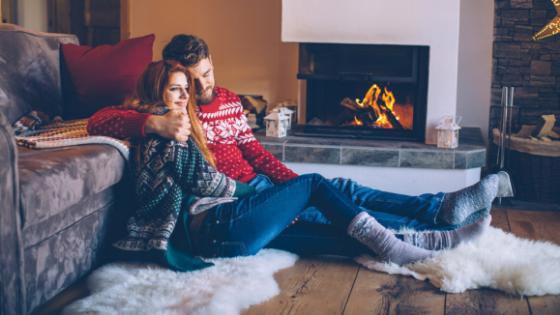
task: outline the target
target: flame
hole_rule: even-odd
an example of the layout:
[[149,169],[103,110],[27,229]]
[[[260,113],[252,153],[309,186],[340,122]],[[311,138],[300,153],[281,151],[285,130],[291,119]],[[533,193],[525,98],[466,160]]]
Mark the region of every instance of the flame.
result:
[[354,125],[359,125],[357,126],[362,125],[364,124],[359,120],[358,120],[356,116],[354,117],[355,121],[356,124]]
[[[356,99],[356,103],[361,107],[370,106],[374,109],[375,113],[378,118],[375,123],[383,128],[389,129],[393,128],[385,113],[386,110],[389,110],[394,113],[393,110],[393,106],[395,102],[394,94],[385,87],[384,92],[381,96],[381,98],[385,105],[386,109],[382,109],[382,108],[378,103],[379,97],[382,92],[381,88],[375,84],[370,87],[363,100]],[[362,125],[364,124],[355,117],[356,125]],[[400,118],[394,117],[398,120]]]
[[389,110],[393,111],[393,106],[395,102],[395,99],[393,93],[388,91],[386,87],[384,88],[385,92],[382,98],[386,105]]
[[360,103],[359,99],[356,99],[356,102],[362,107],[367,106],[371,106],[375,111],[377,117],[381,116],[381,112],[379,107],[377,104],[381,90],[376,84],[375,84],[370,87],[363,100]]

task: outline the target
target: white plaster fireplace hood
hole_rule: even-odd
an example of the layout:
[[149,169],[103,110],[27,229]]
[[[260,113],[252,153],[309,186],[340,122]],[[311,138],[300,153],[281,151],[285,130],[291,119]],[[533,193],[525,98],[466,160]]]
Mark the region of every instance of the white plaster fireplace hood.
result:
[[287,42],[351,43],[362,44],[423,45],[430,46],[426,135],[426,144],[436,144],[435,128],[443,116],[456,114],[457,98],[460,0],[344,0],[282,0],[282,41]]
[[[427,105],[426,144],[436,144],[436,127],[441,117],[448,115],[457,115],[457,102],[461,0],[311,0],[282,0],[282,41],[289,42],[407,45],[426,45],[430,47]],[[299,174],[314,172],[319,173],[328,178],[337,177],[353,178],[363,185],[404,194],[419,194],[428,192],[451,191],[475,184],[480,178],[481,167],[462,170],[441,170],[414,168],[402,169],[390,167],[345,166],[341,165],[294,163],[285,164]],[[305,80],[300,80],[300,104],[305,98]]]

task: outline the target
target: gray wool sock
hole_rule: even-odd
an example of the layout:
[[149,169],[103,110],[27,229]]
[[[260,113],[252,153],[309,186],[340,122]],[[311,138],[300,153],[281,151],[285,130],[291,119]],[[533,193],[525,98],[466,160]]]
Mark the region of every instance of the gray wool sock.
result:
[[482,218],[484,216],[490,213],[491,207],[491,205],[488,205],[487,207],[472,214],[459,224],[457,225],[457,229],[458,228],[472,224],[476,222]]
[[451,225],[455,225],[459,224],[472,214],[489,206],[497,194],[498,186],[498,176],[493,174],[486,177],[479,182],[471,186],[455,192],[445,194],[442,203],[442,205],[437,218]]
[[411,245],[400,240],[392,233],[380,224],[366,212],[360,212],[352,221],[348,227],[347,233],[352,237],[356,239],[368,247],[381,257],[383,262],[392,262],[401,265],[408,264],[432,257],[435,253],[431,251],[419,248]]
[[487,214],[474,223],[455,230],[447,231],[437,231],[405,234],[403,234],[404,242],[420,248],[431,250],[440,250],[453,248],[463,242],[469,242],[478,239],[484,232],[490,224],[491,220],[491,216]]

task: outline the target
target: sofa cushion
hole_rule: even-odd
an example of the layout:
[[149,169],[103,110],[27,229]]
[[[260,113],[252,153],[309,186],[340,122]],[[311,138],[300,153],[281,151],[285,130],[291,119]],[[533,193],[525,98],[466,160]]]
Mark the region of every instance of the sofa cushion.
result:
[[11,124],[23,116],[34,110],[41,111],[50,117],[65,116],[62,100],[59,51],[60,43],[79,43],[76,35],[49,34],[32,31],[19,26],[0,22],[0,110],[8,119]]
[[[22,221],[22,226],[24,230],[48,220],[62,213],[82,200],[88,200],[88,197],[102,192],[119,182],[123,176],[125,168],[125,161],[117,149],[108,145],[85,145],[79,146],[40,150],[33,150],[18,146],[19,156],[18,167],[20,186],[20,206]],[[64,225],[70,225],[81,218],[81,215],[64,214]],[[76,207],[76,211],[81,211],[83,207]],[[110,202],[109,198],[103,202]]]
[[152,61],[153,55],[152,45],[155,39],[154,35],[143,36],[122,41],[116,45],[102,45],[94,48],[87,46],[80,46],[72,44],[62,45],[62,52],[64,57],[65,67],[68,71],[75,91],[67,91],[68,85],[64,86],[64,93],[70,97],[77,97],[77,99],[67,99],[68,112],[72,118],[87,118],[103,107],[123,104],[124,99],[134,93],[137,78],[146,66]]

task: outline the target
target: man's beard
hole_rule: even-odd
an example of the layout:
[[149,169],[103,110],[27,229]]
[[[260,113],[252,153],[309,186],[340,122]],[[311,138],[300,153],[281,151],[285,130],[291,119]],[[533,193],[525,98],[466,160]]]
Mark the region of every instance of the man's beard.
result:
[[197,105],[207,105],[211,103],[214,99],[215,95],[214,86],[210,87],[203,91],[206,92],[211,89],[211,93],[207,96],[205,96],[199,95],[198,91],[195,96],[195,98]]

